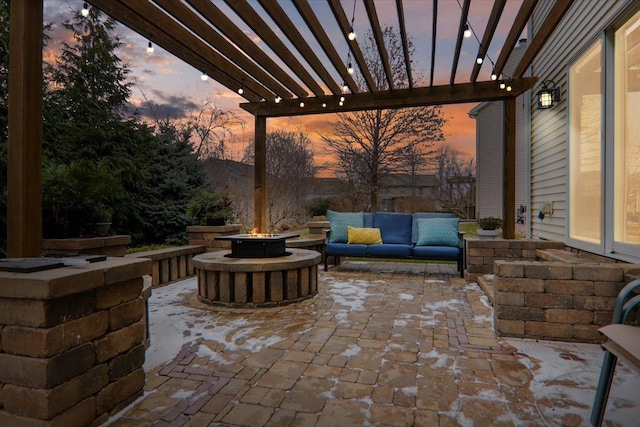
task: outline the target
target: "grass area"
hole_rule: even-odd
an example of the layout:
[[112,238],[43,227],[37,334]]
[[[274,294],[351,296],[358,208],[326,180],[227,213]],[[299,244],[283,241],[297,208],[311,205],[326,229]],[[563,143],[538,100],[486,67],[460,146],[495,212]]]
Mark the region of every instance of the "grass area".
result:
[[[473,221],[475,222],[460,222],[459,227],[459,231],[465,233],[465,237],[478,237],[477,232],[478,227],[477,222]],[[497,237],[497,238],[501,238],[502,236],[502,231],[500,231],[500,232]]]
[[159,244],[155,245],[148,245],[144,246],[127,248],[126,253],[130,254],[149,251],[163,249],[169,248],[175,246],[173,245],[162,244]]

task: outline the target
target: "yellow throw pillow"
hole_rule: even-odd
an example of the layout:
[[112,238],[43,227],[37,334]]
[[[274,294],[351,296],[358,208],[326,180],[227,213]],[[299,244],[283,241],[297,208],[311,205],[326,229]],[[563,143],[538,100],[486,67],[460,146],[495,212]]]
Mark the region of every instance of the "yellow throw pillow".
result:
[[348,244],[381,244],[382,242],[380,228],[357,228],[349,226],[347,227],[348,239]]

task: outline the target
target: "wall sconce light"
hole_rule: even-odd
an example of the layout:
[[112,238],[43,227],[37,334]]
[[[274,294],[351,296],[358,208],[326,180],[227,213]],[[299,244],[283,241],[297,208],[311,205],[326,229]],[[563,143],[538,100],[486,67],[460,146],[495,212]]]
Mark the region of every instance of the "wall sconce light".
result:
[[537,93],[538,105],[538,109],[548,109],[553,107],[560,99],[560,93],[559,88],[556,88],[556,84],[551,80],[547,80],[543,82],[542,89]]

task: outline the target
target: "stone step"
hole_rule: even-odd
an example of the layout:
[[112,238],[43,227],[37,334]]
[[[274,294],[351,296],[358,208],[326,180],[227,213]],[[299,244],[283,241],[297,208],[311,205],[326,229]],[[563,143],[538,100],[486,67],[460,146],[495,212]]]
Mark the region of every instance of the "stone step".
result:
[[492,306],[494,306],[494,277],[492,274],[478,276],[478,283],[481,288],[487,296]]
[[593,263],[594,261],[571,252],[565,250],[557,249],[536,249],[536,255],[539,260],[554,262],[562,262],[572,264]]

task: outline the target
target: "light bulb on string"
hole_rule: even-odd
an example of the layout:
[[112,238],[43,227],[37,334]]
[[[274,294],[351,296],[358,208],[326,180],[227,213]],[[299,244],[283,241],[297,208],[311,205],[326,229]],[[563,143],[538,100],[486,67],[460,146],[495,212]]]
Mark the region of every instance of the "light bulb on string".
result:
[[504,89],[506,88],[506,84],[503,82],[501,82],[499,86],[501,88],[499,89]]
[[152,54],[154,52],[154,48],[152,42],[150,41],[149,40],[146,51],[148,55],[149,54]]
[[472,33],[468,24],[466,24],[464,28],[464,37],[467,38],[471,37]]
[[354,71],[354,70],[353,66],[351,62],[349,62],[348,65],[347,72],[351,75],[353,75]]
[[476,60],[476,63],[480,65],[481,64],[483,63],[483,58],[480,56],[478,56]]
[[305,105],[304,101],[300,101],[299,105],[302,109]]
[[494,72],[496,71],[492,72],[491,76],[491,80],[494,81],[496,81],[498,77],[496,73]]
[[339,99],[339,100],[342,104],[345,100],[345,97],[343,96],[342,95]]
[[276,96],[275,101],[275,103],[280,103],[282,99],[280,96]]
[[88,4],[85,1],[83,4],[83,7],[81,11],[81,15],[84,17],[87,17],[89,14]]
[[326,108],[327,105],[326,102],[323,102],[322,105],[323,108]]
[[506,90],[509,92],[512,91],[512,87],[510,84],[506,86]]
[[352,41],[356,39],[356,34],[352,28],[349,29],[348,38],[351,42]]
[[202,71],[201,79],[202,81],[206,81],[208,80],[208,76],[205,70]]
[[242,95],[244,93],[244,89],[241,87],[240,87],[237,92],[238,92],[238,94]]

